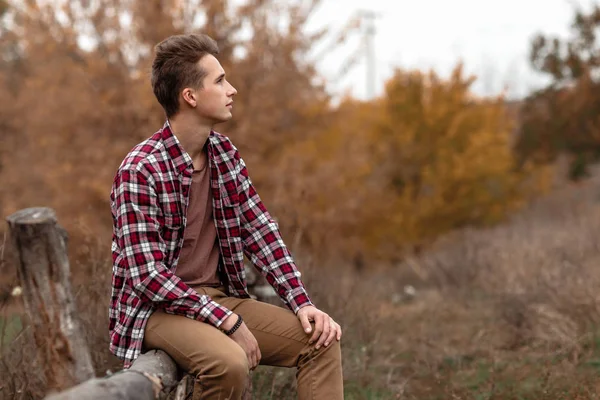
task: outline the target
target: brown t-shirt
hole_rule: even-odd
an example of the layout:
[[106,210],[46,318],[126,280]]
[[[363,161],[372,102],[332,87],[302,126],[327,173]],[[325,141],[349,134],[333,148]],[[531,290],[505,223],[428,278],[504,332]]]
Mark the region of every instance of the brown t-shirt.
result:
[[203,166],[193,172],[186,226],[184,234],[184,241],[175,275],[180,277],[188,286],[220,286],[218,267],[220,254],[217,239],[216,228],[214,224],[213,215],[212,197],[210,187],[210,177],[207,159],[205,157]]

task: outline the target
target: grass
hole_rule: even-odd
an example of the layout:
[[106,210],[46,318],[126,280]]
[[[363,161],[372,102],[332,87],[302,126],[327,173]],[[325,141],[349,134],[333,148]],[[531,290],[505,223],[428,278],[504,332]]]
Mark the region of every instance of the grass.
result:
[[361,386],[357,384],[350,382],[345,385],[344,392],[344,400],[379,400],[394,399],[394,392],[384,389],[380,389],[368,387]]
[[23,328],[23,323],[22,316],[18,314],[8,314],[4,316],[0,314],[0,348],[13,342],[17,335],[22,332]]

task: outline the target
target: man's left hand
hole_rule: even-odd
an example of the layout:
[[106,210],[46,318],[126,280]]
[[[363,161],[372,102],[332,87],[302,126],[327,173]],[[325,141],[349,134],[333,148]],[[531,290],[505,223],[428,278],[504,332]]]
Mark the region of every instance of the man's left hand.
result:
[[310,322],[314,320],[314,332],[309,342],[310,345],[316,341],[316,349],[319,349],[323,345],[326,347],[335,339],[339,341],[342,335],[342,331],[340,325],[335,322],[329,315],[312,306],[305,306],[298,311],[297,315],[306,333],[309,334],[313,331]]

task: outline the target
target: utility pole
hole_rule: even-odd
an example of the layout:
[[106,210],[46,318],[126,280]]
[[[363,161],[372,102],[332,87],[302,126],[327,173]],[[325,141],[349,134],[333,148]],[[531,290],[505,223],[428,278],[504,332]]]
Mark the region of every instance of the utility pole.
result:
[[[348,58],[341,63],[341,67],[335,79],[339,81],[348,74],[349,71],[362,61],[364,56],[366,67],[366,92],[365,94],[368,101],[375,96],[376,76],[376,61],[374,40],[376,31],[375,24],[375,19],[381,16],[381,14],[368,10],[358,10],[353,18],[348,22],[346,26],[340,33],[334,43],[340,43],[346,39],[346,35],[353,33],[362,33],[362,39],[361,46],[350,54]],[[324,56],[328,50],[323,52]]]
[[364,28],[364,41],[366,68],[366,95],[368,99],[372,99],[375,95],[376,73],[376,61],[374,40],[376,32],[375,19],[381,15],[370,10],[361,10],[359,13],[359,17],[365,21]]

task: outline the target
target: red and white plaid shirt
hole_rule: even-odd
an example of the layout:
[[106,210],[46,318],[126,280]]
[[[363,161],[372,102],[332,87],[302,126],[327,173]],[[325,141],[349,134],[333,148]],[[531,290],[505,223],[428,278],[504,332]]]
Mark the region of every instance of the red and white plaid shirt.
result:
[[[112,254],[113,258],[112,291],[109,315],[110,351],[124,361],[124,367],[128,368],[141,352],[145,326],[152,312],[157,309],[205,322],[218,327],[232,312],[212,300],[209,296],[199,294],[184,283],[175,273],[183,241],[193,168],[191,157],[183,149],[167,122],[158,132],[132,149],[123,161],[116,174],[110,195],[113,220]],[[312,305],[290,253],[282,240],[278,227],[262,203],[251,182],[245,165],[236,148],[227,137],[212,131],[207,145],[214,216],[223,267],[227,276],[230,295],[242,298],[248,297],[243,260],[244,253],[275,289],[286,306],[296,313],[303,306]]]

